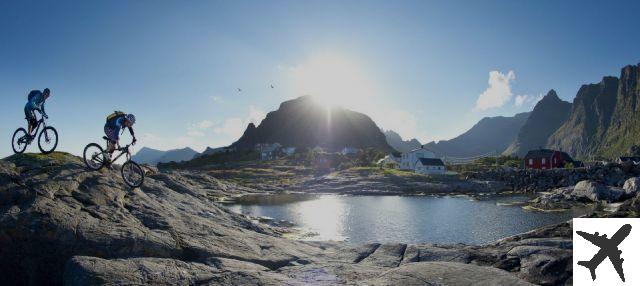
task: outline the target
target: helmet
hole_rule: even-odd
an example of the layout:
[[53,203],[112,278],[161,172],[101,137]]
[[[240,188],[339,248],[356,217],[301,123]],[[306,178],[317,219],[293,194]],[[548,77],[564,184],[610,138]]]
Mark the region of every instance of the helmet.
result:
[[132,124],[134,124],[136,121],[136,119],[134,115],[132,114],[127,114],[125,118]]
[[49,88],[45,88],[43,91],[44,94],[50,94],[50,89]]

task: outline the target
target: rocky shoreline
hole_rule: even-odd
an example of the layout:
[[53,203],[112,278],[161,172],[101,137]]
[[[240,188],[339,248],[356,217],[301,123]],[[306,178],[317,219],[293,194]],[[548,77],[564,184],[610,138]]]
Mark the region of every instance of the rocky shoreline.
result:
[[[220,197],[256,193],[262,191],[211,177],[201,172],[150,172],[144,186],[133,190],[125,186],[116,170],[87,171],[77,157],[62,153],[54,153],[48,156],[29,154],[12,156],[0,161],[0,273],[10,285],[119,285],[130,284],[179,285],[420,285],[428,284],[445,285],[483,284],[488,285],[562,285],[571,282],[571,224],[565,223],[546,227],[483,245],[385,244],[350,245],[337,242],[309,242],[286,239],[277,229],[226,210],[214,201]],[[621,204],[614,216],[636,216],[640,208],[640,199],[637,194]]]

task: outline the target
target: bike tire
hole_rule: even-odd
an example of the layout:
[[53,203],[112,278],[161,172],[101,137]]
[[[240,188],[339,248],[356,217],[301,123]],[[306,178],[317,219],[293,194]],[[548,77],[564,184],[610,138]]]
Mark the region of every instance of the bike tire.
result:
[[16,147],[17,140],[27,135],[27,131],[23,128],[18,128],[14,133],[12,137],[12,148],[15,154],[19,154],[23,153],[28,145],[29,144],[25,144],[17,146]]
[[[92,170],[97,171],[101,169],[105,166],[106,159],[104,153],[104,151],[100,145],[96,143],[90,143],[84,148],[83,155],[84,162],[87,167]],[[88,158],[93,159],[91,157],[98,155],[98,154],[87,154],[87,150],[88,152],[93,146],[99,150],[99,155],[101,156],[101,161],[97,162],[99,164],[95,165],[89,162],[94,162],[93,160],[89,161]]]
[[[57,131],[54,127],[48,126],[47,125],[40,133],[38,137],[38,146],[40,150],[43,154],[49,154],[53,152],[57,148],[58,142],[58,135]],[[54,141],[53,146],[50,150],[45,150],[42,145],[43,145],[42,140],[44,139],[46,140],[46,135],[53,136],[49,139]],[[45,135],[43,138],[43,134]]]
[[[143,186],[142,185],[144,181],[144,170],[136,163],[132,161],[127,161],[122,165],[121,170],[121,174],[126,184],[133,188],[139,188],[137,187]],[[141,178],[137,181],[130,181],[130,177],[126,173],[125,175],[125,170],[130,170],[136,173]]]

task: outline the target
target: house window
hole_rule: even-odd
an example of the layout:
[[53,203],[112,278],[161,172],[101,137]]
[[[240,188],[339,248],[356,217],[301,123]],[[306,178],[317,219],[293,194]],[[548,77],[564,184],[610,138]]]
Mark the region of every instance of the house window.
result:
[[529,165],[533,165],[533,159],[529,159]]
[[542,164],[546,164],[546,158],[542,158]]

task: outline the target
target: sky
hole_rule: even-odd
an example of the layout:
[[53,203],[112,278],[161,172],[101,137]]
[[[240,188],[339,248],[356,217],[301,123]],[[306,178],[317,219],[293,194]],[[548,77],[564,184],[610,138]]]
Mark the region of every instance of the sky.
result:
[[[640,2],[634,1],[239,1],[0,1],[0,133],[7,143],[0,148],[0,158],[12,154],[10,139],[15,129],[25,125],[23,109],[28,91],[48,87],[53,93],[46,105],[50,125],[55,126],[61,135],[58,150],[79,154],[87,143],[100,142],[106,115],[116,110],[134,113],[137,118],[135,129],[139,142],[137,148],[144,146],[163,150],[186,147],[201,151],[208,147],[224,146],[236,141],[250,122],[259,123],[267,113],[276,109],[282,101],[310,94],[328,103],[337,104],[368,114],[381,128],[395,130],[406,138],[416,138],[423,142],[453,138],[468,129],[484,116],[508,116],[531,110],[537,100],[550,89],[555,89],[563,100],[572,101],[581,84],[596,83],[605,75],[618,76],[622,67],[640,62],[637,18]],[[37,147],[32,144],[27,152],[35,152]]]

